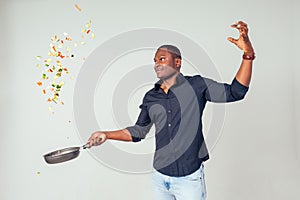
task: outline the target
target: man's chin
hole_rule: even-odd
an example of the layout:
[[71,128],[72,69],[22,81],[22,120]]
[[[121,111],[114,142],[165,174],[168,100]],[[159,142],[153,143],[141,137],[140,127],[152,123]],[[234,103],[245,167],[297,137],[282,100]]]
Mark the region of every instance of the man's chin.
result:
[[165,80],[167,77],[166,76],[158,75],[157,74],[157,78],[161,80]]
[[165,80],[169,79],[178,73],[176,71],[168,75],[163,75],[165,76],[162,75],[158,75],[157,73],[157,78],[161,80]]
[[160,79],[164,79],[165,76],[161,74],[157,73],[156,74],[157,78]]
[[163,77],[158,75],[157,76],[158,79],[163,79]]

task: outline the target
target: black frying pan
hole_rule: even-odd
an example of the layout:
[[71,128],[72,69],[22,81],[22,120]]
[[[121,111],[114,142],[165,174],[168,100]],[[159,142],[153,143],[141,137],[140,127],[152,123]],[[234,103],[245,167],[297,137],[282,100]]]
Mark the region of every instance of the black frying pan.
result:
[[88,146],[90,145],[86,144],[81,147],[71,147],[58,150],[48,153],[43,156],[45,160],[48,164],[54,164],[63,162],[68,161],[74,159],[78,157],[81,149],[85,149],[90,147]]

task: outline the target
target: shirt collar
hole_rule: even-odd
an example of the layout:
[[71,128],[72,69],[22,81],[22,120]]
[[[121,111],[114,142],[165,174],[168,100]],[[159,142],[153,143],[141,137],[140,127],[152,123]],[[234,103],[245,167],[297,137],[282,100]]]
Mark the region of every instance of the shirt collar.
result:
[[[179,73],[176,77],[176,84],[175,82],[174,86],[182,84],[185,80],[185,78],[183,74],[181,73]],[[155,90],[159,90],[160,87],[163,82],[163,80],[160,80],[158,81],[154,84],[155,88]]]

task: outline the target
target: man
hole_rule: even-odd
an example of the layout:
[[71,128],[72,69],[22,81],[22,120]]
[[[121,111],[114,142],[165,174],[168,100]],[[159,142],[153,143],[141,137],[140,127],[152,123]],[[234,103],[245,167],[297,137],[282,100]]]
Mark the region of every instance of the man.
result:
[[203,168],[203,162],[209,158],[202,131],[202,114],[207,101],[214,102],[231,102],[243,99],[248,90],[252,72],[252,63],[255,57],[253,48],[248,37],[248,31],[247,24],[241,21],[231,26],[239,30],[240,35],[238,39],[228,38],[228,40],[234,44],[244,52],[242,61],[239,69],[231,84],[220,83],[200,76],[185,76],[180,73],[181,63],[181,53],[177,47],[170,45],[164,45],[159,47],[156,52],[154,59],[155,64],[154,68],[159,80],[152,89],[145,94],[138,119],[135,125],[126,128],[122,130],[110,131],[98,131],[92,134],[88,141],[89,147],[99,145],[108,139],[137,142],[144,138],[154,123],[155,127],[155,136],[156,144],[153,167],[154,167],[152,179],[155,200],[187,200],[206,199],[206,193]]

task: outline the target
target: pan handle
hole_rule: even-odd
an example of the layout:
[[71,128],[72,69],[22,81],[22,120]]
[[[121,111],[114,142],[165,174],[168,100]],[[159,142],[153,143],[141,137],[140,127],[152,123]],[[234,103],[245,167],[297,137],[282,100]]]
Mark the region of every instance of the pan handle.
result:
[[89,143],[87,143],[81,147],[84,149],[89,148],[90,148]]

